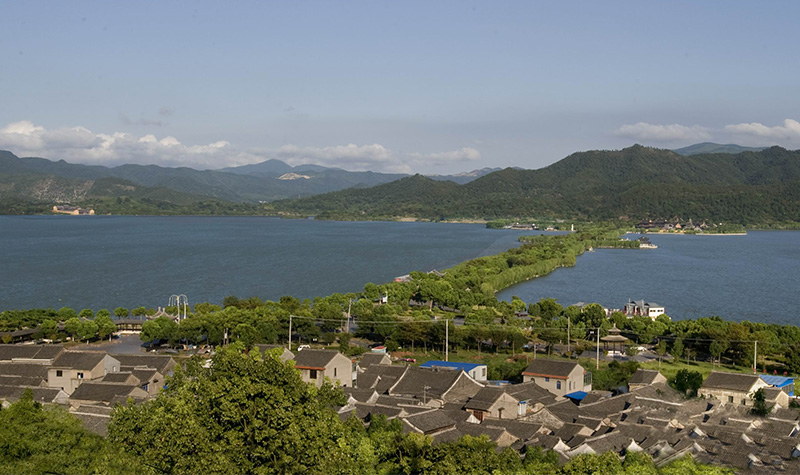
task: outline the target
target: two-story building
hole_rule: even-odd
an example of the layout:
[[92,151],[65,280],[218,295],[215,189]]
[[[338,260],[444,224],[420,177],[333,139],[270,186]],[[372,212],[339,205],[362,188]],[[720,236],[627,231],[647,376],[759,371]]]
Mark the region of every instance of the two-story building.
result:
[[330,350],[303,349],[294,356],[295,368],[299,370],[303,381],[313,383],[318,387],[322,385],[326,378],[330,379],[333,384],[337,383],[343,387],[351,387],[354,385],[353,376],[353,365],[351,360],[338,351]]
[[47,373],[47,386],[51,388],[58,388],[70,395],[85,381],[98,381],[110,373],[120,371],[120,361],[105,353],[82,351],[64,351],[54,360]]
[[532,382],[558,396],[565,396],[577,392],[589,392],[592,388],[592,374],[577,363],[570,361],[564,361],[548,359],[536,359],[522,373],[524,382]]

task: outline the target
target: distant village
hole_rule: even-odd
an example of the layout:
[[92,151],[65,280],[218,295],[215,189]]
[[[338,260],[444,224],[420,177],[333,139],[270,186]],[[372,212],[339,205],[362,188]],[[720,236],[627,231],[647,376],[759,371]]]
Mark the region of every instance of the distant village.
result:
[[[335,350],[302,347],[296,353],[277,345],[256,345],[261,352],[273,351],[283,362],[292,361],[303,381],[319,386],[326,380],[338,385],[347,397],[346,405],[336,408],[341,419],[356,417],[367,425],[377,415],[402,421],[404,431],[428,435],[437,443],[453,441],[464,435],[489,437],[500,448],[511,447],[523,453],[529,445],[556,452],[563,463],[580,454],[646,452],[659,466],[690,454],[698,461],[742,468],[775,467],[796,473],[800,470],[800,412],[789,407],[794,399],[794,378],[787,376],[712,372],[699,389],[697,398],[688,398],[667,384],[667,379],[657,370],[637,369],[625,387],[616,392],[593,390],[592,373],[575,361],[563,357],[549,358],[535,354],[521,374],[521,384],[489,380],[486,364],[430,360],[414,366],[408,358],[393,357],[380,345],[355,360]],[[29,388],[37,402],[64,406],[92,431],[105,435],[113,406],[132,401],[135,405],[156,397],[178,363],[171,355],[150,353],[122,354],[69,349],[60,344],[0,344],[0,400],[6,405],[20,398]],[[652,317],[663,312],[663,306],[630,301],[625,310]],[[771,408],[766,418],[751,414],[757,391]],[[612,342],[621,337],[614,327],[602,341]]]

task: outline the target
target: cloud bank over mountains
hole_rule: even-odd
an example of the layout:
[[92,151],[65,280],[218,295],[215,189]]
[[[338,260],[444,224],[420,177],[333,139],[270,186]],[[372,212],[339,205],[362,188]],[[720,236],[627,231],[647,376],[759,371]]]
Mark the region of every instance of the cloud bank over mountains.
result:
[[664,125],[641,122],[634,124],[626,124],[614,131],[614,135],[644,142],[687,145],[694,142],[705,141],[714,141],[735,143],[743,145],[764,146],[778,145],[788,148],[797,148],[800,144],[800,122],[792,119],[784,119],[783,125],[769,126],[757,122],[726,125],[720,129],[713,129],[697,125],[687,126],[679,124]]
[[242,149],[225,140],[221,140],[203,145],[186,145],[171,135],[160,139],[152,134],[137,136],[123,131],[110,134],[96,133],[84,127],[78,126],[50,130],[23,119],[0,128],[0,149],[7,149],[21,156],[39,156],[55,160],[62,159],[74,163],[114,166],[124,164],[154,164],[171,167],[185,166],[200,169],[215,169],[261,162],[273,158],[279,159],[291,165],[314,164],[329,167],[336,167],[351,171],[371,171],[391,173],[414,173],[416,164],[437,165],[480,160],[480,151],[467,147],[452,151],[404,154],[396,152],[380,144],[358,145],[354,144],[317,147],[309,146],[285,145],[275,149]]

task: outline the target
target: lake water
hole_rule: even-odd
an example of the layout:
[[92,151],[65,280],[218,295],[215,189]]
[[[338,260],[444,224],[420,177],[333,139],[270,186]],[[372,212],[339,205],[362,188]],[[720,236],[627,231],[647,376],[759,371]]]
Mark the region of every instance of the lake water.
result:
[[674,319],[681,319],[717,315],[727,319],[794,324],[800,324],[800,231],[753,231],[744,236],[647,235],[659,249],[651,250],[597,250],[580,256],[575,267],[558,269],[549,275],[513,286],[498,294],[498,298],[509,300],[515,294],[527,302],[534,302],[544,297],[555,298],[564,306],[580,302],[596,302],[608,308],[622,308],[628,299],[656,302],[666,307],[666,313]]
[[221,303],[226,295],[276,300],[284,294],[304,298],[361,290],[367,282],[383,283],[414,270],[442,269],[478,256],[494,254],[519,245],[516,238],[525,232],[509,230],[489,230],[478,224],[313,221],[255,217],[200,217],[42,216],[28,217],[0,216],[0,309],[48,307],[106,308],[167,305],[170,295],[185,294],[192,305],[201,302]]
[[[519,245],[517,236],[531,232],[508,230],[489,230],[478,224],[313,221],[255,217],[87,217],[53,216],[20,217],[0,216],[0,309],[46,307],[105,308],[166,305],[171,294],[186,294],[190,304],[205,302],[219,303],[228,295],[276,300],[284,294],[304,298],[361,290],[366,282],[383,283],[414,270],[443,269],[473,257],[494,254]],[[551,296],[566,306],[579,301],[596,302],[610,308],[621,308],[629,298],[661,303],[673,319],[718,315],[728,319],[800,324],[800,231],[751,232],[744,236],[706,236],[650,235],[651,241],[660,247],[655,250],[599,250],[579,256],[576,267],[558,269],[545,277],[519,284],[498,294],[503,300],[515,295],[530,303]]]

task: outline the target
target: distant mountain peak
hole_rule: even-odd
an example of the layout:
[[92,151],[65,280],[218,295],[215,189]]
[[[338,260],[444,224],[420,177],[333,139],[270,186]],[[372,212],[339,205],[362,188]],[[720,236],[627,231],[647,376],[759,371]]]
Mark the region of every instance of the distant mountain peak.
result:
[[769,148],[767,147],[748,147],[735,144],[721,144],[710,142],[704,142],[672,150],[681,155],[688,156],[700,154],[718,153],[735,154],[746,152],[757,152]]

